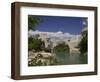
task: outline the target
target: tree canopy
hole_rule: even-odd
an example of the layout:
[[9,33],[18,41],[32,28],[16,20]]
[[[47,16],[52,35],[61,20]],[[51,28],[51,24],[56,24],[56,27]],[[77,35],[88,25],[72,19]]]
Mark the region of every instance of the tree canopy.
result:
[[87,35],[88,37],[88,32],[86,31],[85,30],[82,34],[82,38],[79,44],[80,52],[83,53],[87,52],[87,46],[88,48],[87,44],[88,40]]
[[45,48],[45,44],[44,41],[41,40],[41,39],[29,37],[28,40],[28,49],[30,50],[34,49],[34,51],[41,51]]
[[54,47],[54,50],[59,52],[62,51],[60,52],[64,51],[67,51],[69,54],[70,49],[68,45],[67,46],[64,42],[62,43],[61,43]]
[[28,30],[32,29],[30,30],[36,30],[36,26],[41,22],[41,19],[40,18],[35,16],[29,15],[28,18]]

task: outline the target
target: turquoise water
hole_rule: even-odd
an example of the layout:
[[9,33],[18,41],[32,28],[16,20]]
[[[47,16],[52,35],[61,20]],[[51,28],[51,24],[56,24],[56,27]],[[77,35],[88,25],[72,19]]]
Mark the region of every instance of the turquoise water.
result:
[[85,55],[77,53],[73,53],[69,54],[71,53],[61,52],[56,52],[56,56],[57,60],[59,63],[59,64],[63,65],[74,64],[87,64],[88,63],[87,60],[87,55]]

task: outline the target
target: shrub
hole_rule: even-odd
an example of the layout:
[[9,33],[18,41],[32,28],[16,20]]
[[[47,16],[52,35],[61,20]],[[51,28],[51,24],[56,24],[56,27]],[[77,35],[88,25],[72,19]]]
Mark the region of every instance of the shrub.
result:
[[58,45],[54,47],[54,51],[63,52],[63,51],[67,51],[69,54],[69,50],[70,50],[68,45],[65,44],[65,43],[62,43],[58,44]]
[[44,43],[41,39],[29,37],[28,40],[28,50],[30,50],[34,49],[36,51],[41,51],[45,48],[45,44]]

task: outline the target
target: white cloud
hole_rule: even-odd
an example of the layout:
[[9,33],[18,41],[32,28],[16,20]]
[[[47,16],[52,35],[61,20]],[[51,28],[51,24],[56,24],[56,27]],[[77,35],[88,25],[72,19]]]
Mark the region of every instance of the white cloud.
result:
[[[47,32],[48,38],[53,39],[51,40],[57,39],[61,40],[68,39],[73,39],[80,38],[81,35],[73,35],[69,33],[65,32],[67,33],[64,33],[60,31],[53,33]],[[43,32],[37,31],[39,30],[34,31],[30,30],[28,33],[29,38],[30,36],[34,36],[34,35],[42,33]]]

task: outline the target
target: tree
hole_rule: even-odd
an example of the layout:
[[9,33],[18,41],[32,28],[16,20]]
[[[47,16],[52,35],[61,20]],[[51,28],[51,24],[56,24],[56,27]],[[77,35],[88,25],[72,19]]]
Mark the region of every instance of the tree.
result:
[[45,48],[45,44],[44,41],[41,40],[41,39],[29,37],[28,40],[28,50],[32,50],[32,49],[36,51],[37,53],[37,51],[41,51]]
[[29,29],[34,30],[35,30],[37,25],[41,22],[41,19],[40,18],[35,16],[29,15],[28,18],[28,30],[31,30]]
[[80,52],[82,53],[86,53],[87,51],[87,43],[88,41],[87,36],[88,32],[86,31],[85,30],[82,34],[82,38],[79,44]]
[[54,50],[59,52],[66,51],[69,53],[70,49],[68,45],[64,44],[66,43],[64,42],[62,43],[61,43],[54,47]]

